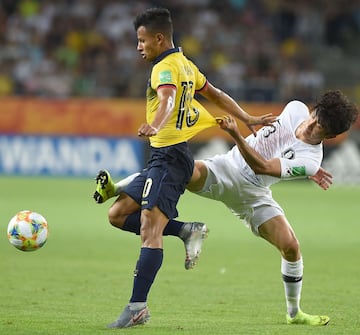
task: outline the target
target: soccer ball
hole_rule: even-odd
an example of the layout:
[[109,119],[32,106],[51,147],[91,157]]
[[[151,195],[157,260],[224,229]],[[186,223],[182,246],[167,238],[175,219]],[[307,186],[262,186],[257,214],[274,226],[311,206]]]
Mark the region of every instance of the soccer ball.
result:
[[25,210],[17,213],[10,221],[8,225],[7,232],[7,236],[10,243],[15,247],[20,250],[25,251],[32,251],[36,250],[40,248],[46,243],[48,236],[48,224],[45,218],[41,215],[35,212],[29,210]]

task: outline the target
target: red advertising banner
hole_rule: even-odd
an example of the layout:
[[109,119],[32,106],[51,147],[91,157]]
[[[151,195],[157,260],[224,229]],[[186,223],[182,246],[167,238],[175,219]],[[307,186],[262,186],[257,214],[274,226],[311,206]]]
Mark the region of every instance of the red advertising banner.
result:
[[0,132],[7,134],[24,134],[57,135],[122,136],[128,136],[135,135],[137,127],[143,120],[145,115],[144,110],[145,106],[143,101],[84,99],[56,100],[4,98],[0,100]]
[[[145,100],[121,99],[79,99],[53,100],[29,98],[0,98],[0,133],[7,134],[46,135],[91,136],[105,136],[109,137],[124,136],[136,136],[138,127],[145,119]],[[247,103],[241,105],[247,112],[253,115],[260,115],[268,113],[279,114],[284,106],[283,104],[275,104]],[[229,135],[215,127],[198,134],[194,140],[199,141],[206,141],[214,137],[222,137],[230,140]],[[203,103],[214,116],[224,114],[211,104]],[[243,124],[239,123],[240,130],[245,137],[251,132]],[[335,140],[339,143],[345,135]]]

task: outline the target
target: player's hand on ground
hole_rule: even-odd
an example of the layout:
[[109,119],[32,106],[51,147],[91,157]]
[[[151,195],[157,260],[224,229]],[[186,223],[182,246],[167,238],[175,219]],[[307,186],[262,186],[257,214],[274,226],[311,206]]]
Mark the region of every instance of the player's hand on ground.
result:
[[312,176],[308,177],[316,183],[324,190],[326,190],[331,186],[333,177],[329,172],[324,169],[320,167],[316,174]]
[[138,136],[146,137],[150,137],[156,135],[158,131],[156,128],[146,123],[142,123],[138,129]]

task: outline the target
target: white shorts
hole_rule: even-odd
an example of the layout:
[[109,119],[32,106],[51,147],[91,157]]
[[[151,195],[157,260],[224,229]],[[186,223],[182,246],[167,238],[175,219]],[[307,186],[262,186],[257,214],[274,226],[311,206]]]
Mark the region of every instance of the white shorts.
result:
[[226,205],[236,217],[243,220],[245,225],[250,228],[255,235],[259,236],[259,226],[275,216],[284,215],[284,212],[280,205],[273,199],[270,188],[256,185],[252,183],[242,174],[234,171],[233,167],[224,159],[220,155],[203,161],[208,170],[208,175],[202,190],[195,193],[201,196],[215,200],[220,201]]

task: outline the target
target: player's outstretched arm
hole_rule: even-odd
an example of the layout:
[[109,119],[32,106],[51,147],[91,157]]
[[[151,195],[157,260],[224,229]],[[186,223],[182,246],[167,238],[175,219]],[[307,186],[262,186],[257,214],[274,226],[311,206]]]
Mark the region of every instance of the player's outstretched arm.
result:
[[226,131],[231,135],[235,142],[241,154],[247,163],[253,171],[257,174],[262,174],[277,177],[281,177],[281,166],[279,158],[266,159],[249,145],[241,134],[235,120],[232,116],[224,116],[226,117],[216,118],[219,125],[222,129]]
[[227,113],[235,117],[241,121],[245,123],[252,133],[256,136],[256,131],[254,126],[259,125],[268,125],[276,120],[276,116],[273,116],[271,113],[259,116],[253,116],[244,111],[234,99],[227,94],[221,90],[213,86],[211,83],[207,82],[205,86],[199,93],[205,97],[208,100],[216,105],[221,109]]

